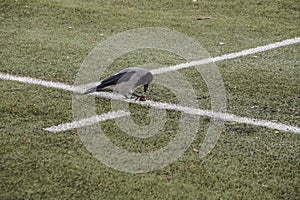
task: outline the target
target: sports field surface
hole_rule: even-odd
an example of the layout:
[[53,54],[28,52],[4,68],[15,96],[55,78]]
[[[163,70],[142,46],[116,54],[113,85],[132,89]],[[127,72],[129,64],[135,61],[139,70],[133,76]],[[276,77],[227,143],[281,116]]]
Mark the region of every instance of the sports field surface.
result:
[[[273,199],[299,199],[300,193],[300,21],[300,0],[212,0],[156,0],[146,1],[113,0],[107,1],[97,0],[1,0],[0,5],[1,41],[0,68],[0,199]],[[89,108],[85,101],[74,103],[80,92],[76,86],[79,70],[94,48],[118,34],[128,31],[152,27],[181,33],[199,43],[210,56],[209,60],[197,60],[193,63],[169,52],[155,49],[146,49],[125,54],[114,61],[99,78],[99,80],[126,67],[144,66],[148,63],[158,63],[152,69],[155,76],[173,80],[167,75],[177,72],[194,87],[195,95],[190,97],[180,81],[175,86],[182,90],[181,95],[197,103],[197,109],[181,105],[173,91],[154,82],[149,87],[146,103],[103,95],[85,98],[95,98],[96,118],[79,120],[75,109]],[[172,142],[180,129],[181,116],[198,116],[196,136],[183,154],[169,164],[158,169],[131,172],[111,167],[97,159],[85,145],[79,130],[88,130],[90,126],[101,127],[107,137],[118,148],[139,154],[157,151]],[[115,122],[115,118],[130,119],[138,126],[143,127],[151,124],[150,109],[155,112],[166,109],[166,122],[157,135],[145,139],[126,134]],[[205,66],[214,65],[218,68],[226,96],[226,111],[213,111],[211,91],[195,67],[201,64]],[[224,123],[214,146],[203,158],[198,157],[210,125],[218,122]],[[111,111],[111,105],[116,101],[130,102],[128,111]],[[163,71],[162,67],[170,71]]]

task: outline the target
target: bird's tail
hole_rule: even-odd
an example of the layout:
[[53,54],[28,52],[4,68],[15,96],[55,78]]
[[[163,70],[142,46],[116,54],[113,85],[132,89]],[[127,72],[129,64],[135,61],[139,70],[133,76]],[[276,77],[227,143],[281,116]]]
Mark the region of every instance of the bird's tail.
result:
[[88,94],[91,93],[96,92],[97,87],[92,87],[94,88],[87,89],[84,93],[84,94]]

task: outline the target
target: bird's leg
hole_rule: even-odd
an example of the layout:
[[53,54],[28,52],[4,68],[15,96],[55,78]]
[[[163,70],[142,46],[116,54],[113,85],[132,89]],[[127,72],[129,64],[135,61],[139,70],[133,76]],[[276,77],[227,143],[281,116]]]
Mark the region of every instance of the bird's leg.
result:
[[133,93],[131,94],[137,98],[134,100],[137,100],[142,96],[135,93]]

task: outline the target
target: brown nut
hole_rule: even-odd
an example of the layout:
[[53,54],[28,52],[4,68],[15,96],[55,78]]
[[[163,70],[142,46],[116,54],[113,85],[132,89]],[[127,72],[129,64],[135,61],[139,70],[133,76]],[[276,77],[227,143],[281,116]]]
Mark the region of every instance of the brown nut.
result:
[[146,97],[145,96],[141,96],[139,99],[139,101],[146,101]]

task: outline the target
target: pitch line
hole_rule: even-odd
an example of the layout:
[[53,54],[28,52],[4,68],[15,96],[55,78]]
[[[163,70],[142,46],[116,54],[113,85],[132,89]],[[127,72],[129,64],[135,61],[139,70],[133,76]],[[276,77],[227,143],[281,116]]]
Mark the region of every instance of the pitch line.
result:
[[[220,113],[212,111],[193,108],[185,107],[179,105],[171,104],[149,101],[145,102],[128,100],[120,97],[120,95],[116,95],[112,93],[96,93],[97,96],[99,96],[110,99],[116,99],[126,101],[132,103],[137,103],[143,105],[151,106],[160,109],[164,109],[175,110],[191,114],[202,116],[206,116],[219,119],[226,121],[229,121],[249,124],[257,126],[263,126],[271,129],[275,129],[283,131],[289,131],[295,133],[300,133],[300,128],[280,123],[277,123],[265,120],[261,120],[250,118],[242,117],[235,115],[227,113]],[[198,65],[230,59],[265,51],[287,45],[298,43],[300,42],[300,38],[296,38],[294,39],[284,40],[284,41],[271,44],[250,49],[235,53],[228,54],[221,56],[209,59],[200,60],[169,67],[158,69],[151,71],[155,74],[168,72],[185,68]],[[75,92],[82,93],[84,92],[83,88],[72,86],[57,82],[48,81],[27,77],[23,77],[7,74],[0,73],[0,79],[9,80],[32,84],[40,85],[52,88],[62,89],[63,90]]]
[[[125,101],[129,103],[134,103],[146,106],[151,106],[158,109],[163,109],[179,111],[189,114],[197,115],[202,116],[206,116],[227,121],[242,123],[251,124],[251,125],[267,127],[267,128],[296,133],[300,134],[300,127],[292,126],[280,123],[277,123],[269,121],[237,116],[237,115],[226,113],[221,113],[213,111],[207,110],[203,110],[194,108],[186,107],[174,104],[165,103],[150,101],[142,102],[144,101],[137,101],[129,99],[125,99],[122,95],[112,93],[102,92],[100,93],[93,93],[88,95],[93,95],[109,99],[120,100]],[[85,90],[81,88],[68,85],[61,83],[30,78],[31,77],[20,77],[12,75],[0,73],[0,77],[1,79],[17,81],[25,83],[40,85],[52,88],[55,88],[74,92],[83,93]],[[85,126],[84,125],[86,122],[89,126],[91,123],[95,123],[107,118],[111,119],[119,117],[123,115],[119,115],[115,113],[108,113],[98,116],[93,116],[82,121],[77,121],[52,127],[46,128],[45,130],[56,132],[71,129],[69,128]],[[124,110],[119,112],[124,112],[124,117],[128,114]]]
[[[300,128],[295,126],[292,126],[281,123],[277,123],[270,121],[251,118],[243,117],[228,113],[223,113],[217,112],[210,110],[204,110],[195,108],[187,107],[175,104],[165,103],[152,101],[146,100],[148,101],[136,101],[129,99],[122,99],[118,96],[114,97],[111,98],[115,99],[122,100],[129,103],[134,103],[139,104],[145,106],[150,106],[159,109],[173,110],[182,112],[188,114],[201,116],[205,116],[226,121],[241,123],[249,124],[252,125],[265,127],[267,128],[296,133],[300,134]],[[100,94],[102,93],[95,93],[94,95],[103,97],[105,96]]]
[[39,79],[37,79],[29,77],[23,77],[7,74],[0,73],[0,79],[7,80],[17,81],[19,82],[31,84],[40,85],[47,87],[53,88],[60,89],[68,91],[73,91],[74,93],[75,89],[74,86],[68,85],[61,83],[57,82],[47,81]]
[[202,59],[204,60],[193,61],[176,65],[157,69],[152,70],[150,71],[154,74],[159,74],[178,70],[190,67],[195,66],[203,65],[215,62],[217,62],[232,59],[261,52],[262,52],[273,49],[298,43],[300,42],[300,37],[296,37],[298,38],[284,40],[280,42],[278,42],[271,44],[245,50],[238,52],[227,54],[220,56],[212,58]]
[[56,126],[54,126],[47,128],[43,129],[52,132],[59,132],[77,128],[79,128],[84,126],[88,126],[93,124],[99,122],[122,117],[129,116],[130,114],[131,113],[127,112],[119,110],[120,111],[114,111],[99,115],[96,115],[91,117],[68,123],[61,124]]

